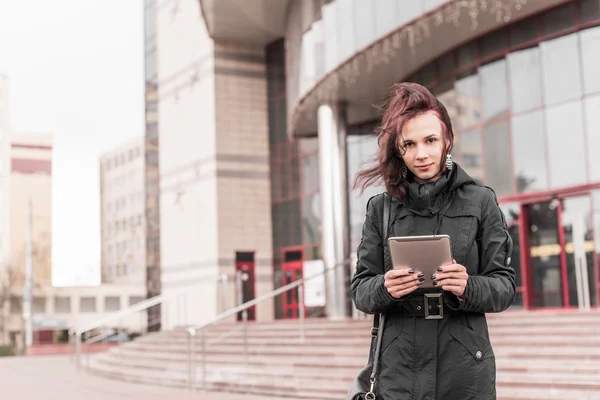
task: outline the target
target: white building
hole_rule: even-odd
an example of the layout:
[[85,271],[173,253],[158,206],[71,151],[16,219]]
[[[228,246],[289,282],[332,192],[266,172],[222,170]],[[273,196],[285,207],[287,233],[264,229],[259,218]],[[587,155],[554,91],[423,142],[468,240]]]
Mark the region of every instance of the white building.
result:
[[145,285],[146,274],[145,231],[144,174],[144,143],[143,138],[137,138],[100,157],[101,235],[101,267],[102,283],[123,283]]

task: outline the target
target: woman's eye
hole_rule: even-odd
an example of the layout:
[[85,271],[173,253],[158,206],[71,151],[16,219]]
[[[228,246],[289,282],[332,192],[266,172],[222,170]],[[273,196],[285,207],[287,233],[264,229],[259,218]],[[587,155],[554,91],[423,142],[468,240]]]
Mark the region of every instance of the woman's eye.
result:
[[405,148],[412,147],[413,143],[412,142],[408,142],[404,144],[404,146]]
[[428,141],[428,143],[433,143],[437,141],[437,139],[435,138],[429,138]]

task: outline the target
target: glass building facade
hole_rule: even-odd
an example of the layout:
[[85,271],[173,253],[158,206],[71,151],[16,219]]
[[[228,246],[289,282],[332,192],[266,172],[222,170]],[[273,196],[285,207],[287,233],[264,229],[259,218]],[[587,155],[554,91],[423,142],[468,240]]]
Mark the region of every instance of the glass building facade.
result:
[[[408,77],[399,76],[398,80],[418,82],[428,87],[447,107],[453,122],[455,136],[454,159],[479,183],[492,187],[506,216],[514,244],[513,265],[517,272],[518,297],[515,306],[535,309],[589,306],[597,307],[600,294],[599,256],[600,246],[600,159],[594,155],[600,151],[600,5],[597,0],[573,1],[488,33],[447,52]],[[319,188],[318,149],[315,139],[288,139],[285,111],[285,77],[269,74],[269,98],[273,210],[274,267],[279,285],[289,283],[285,278],[287,262],[319,258]],[[356,172],[365,165],[376,151],[377,143],[373,132],[377,121],[367,121],[359,126],[348,126],[347,148],[348,182],[352,184]],[[359,244],[367,199],[383,189],[375,186],[362,194],[349,188],[349,217],[352,251]],[[283,44],[274,44],[266,53],[271,54],[276,45],[283,54]],[[292,251],[298,251],[292,261],[286,259]],[[285,71],[281,54],[281,75]],[[289,317],[280,312],[279,317]]]

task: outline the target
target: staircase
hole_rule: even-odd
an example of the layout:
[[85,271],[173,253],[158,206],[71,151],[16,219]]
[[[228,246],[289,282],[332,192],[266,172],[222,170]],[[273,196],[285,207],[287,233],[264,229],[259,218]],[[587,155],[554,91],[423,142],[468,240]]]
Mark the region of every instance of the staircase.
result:
[[[246,359],[240,325],[226,324],[216,325],[207,331],[206,378],[208,387],[213,390],[318,399],[343,399],[350,382],[356,373],[366,362],[370,338],[369,334],[370,320],[336,322],[310,319],[306,321],[306,341],[300,344],[298,323],[293,321],[248,324],[248,354]],[[600,399],[600,310],[588,312],[568,311],[545,312],[509,311],[501,314],[488,316],[492,344],[496,355],[498,398],[502,400]],[[91,373],[125,381],[181,387],[188,386],[188,336],[184,330],[175,330],[146,336],[103,353],[92,355],[89,366]],[[200,385],[202,381],[201,342],[197,337],[196,382]]]

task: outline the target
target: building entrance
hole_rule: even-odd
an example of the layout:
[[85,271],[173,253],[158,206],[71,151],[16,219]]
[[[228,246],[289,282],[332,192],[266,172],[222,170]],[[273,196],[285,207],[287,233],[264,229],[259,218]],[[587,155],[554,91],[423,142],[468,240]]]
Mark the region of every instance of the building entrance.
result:
[[[284,251],[284,261],[282,265],[282,287],[303,278],[303,255],[301,250],[292,250],[290,251]],[[282,294],[282,311],[284,319],[294,319],[299,318],[300,307],[299,306],[298,287],[297,287]]]
[[587,308],[597,306],[597,273],[594,263],[594,240],[591,198],[588,194],[570,197],[558,197],[553,199],[523,205],[525,240],[528,250],[526,257],[527,266],[529,299],[531,308]]

